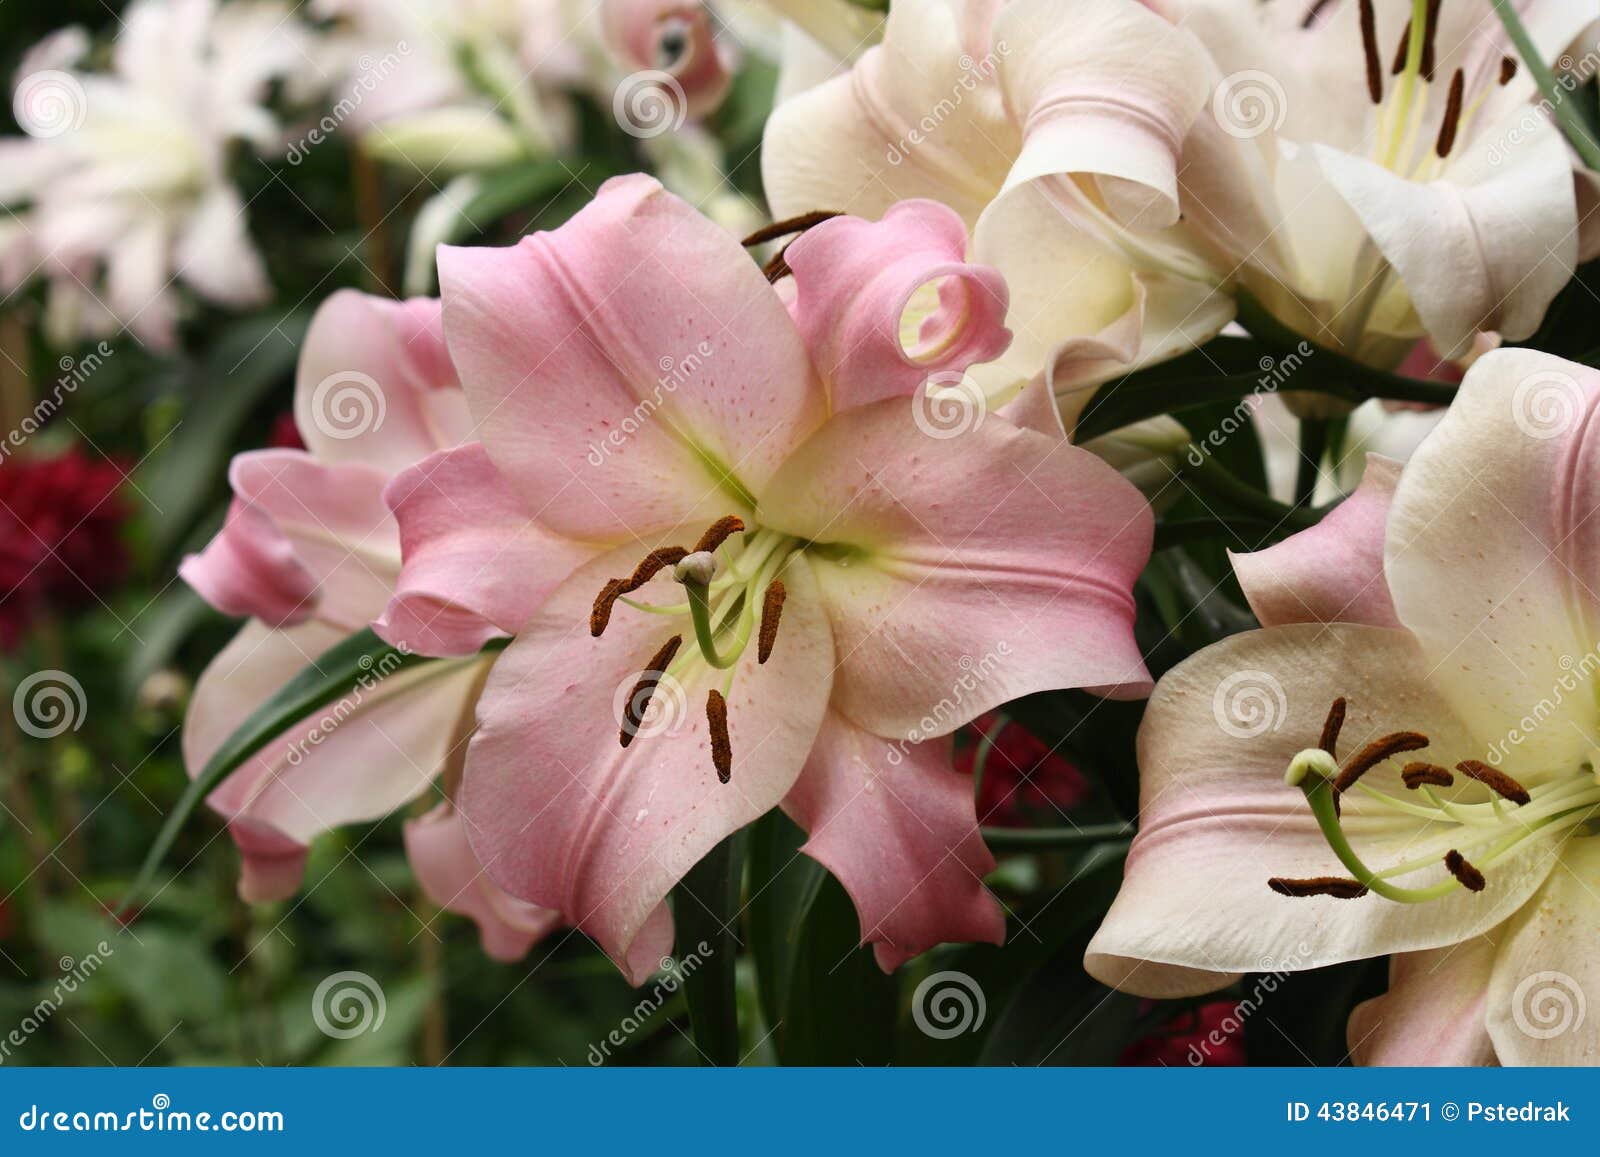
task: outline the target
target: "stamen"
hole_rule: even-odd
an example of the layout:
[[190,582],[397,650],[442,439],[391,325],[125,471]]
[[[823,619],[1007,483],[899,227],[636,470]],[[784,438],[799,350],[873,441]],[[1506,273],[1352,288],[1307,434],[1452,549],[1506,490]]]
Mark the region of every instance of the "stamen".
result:
[[758,664],[764,664],[771,654],[778,630],[783,606],[786,598],[786,589],[782,581],[774,579],[768,586],[764,596],[758,639]]
[[1331,0],[1314,0],[1302,21],[1301,27],[1304,31],[1312,28],[1322,11]]
[[1323,726],[1318,747],[1332,756],[1337,757],[1337,743],[1346,715],[1346,699],[1342,696],[1335,699],[1331,705]]
[[655,691],[682,642],[682,635],[674,636],[653,655],[629,695],[624,705],[624,718],[619,739],[622,748],[627,748],[638,732]]
[[742,245],[748,247],[763,244],[781,237],[797,233],[802,233],[827,220],[842,215],[839,211],[815,210],[772,223],[756,230],[743,239]]
[[730,515],[721,517],[703,533],[693,549],[693,553],[708,553],[716,551],[729,536],[745,529],[745,524],[738,516]]
[[1441,159],[1448,157],[1454,145],[1461,117],[1464,91],[1464,73],[1459,67],[1453,74],[1449,91],[1447,104],[1436,145],[1436,152]]
[[1456,769],[1469,777],[1485,785],[1502,797],[1521,806],[1530,803],[1531,796],[1527,789],[1510,776],[1484,763],[1474,760],[1468,760],[1457,763]]
[[1509,56],[1504,56],[1501,62],[1498,82],[1500,86],[1506,86],[1514,79],[1518,71],[1519,63],[1516,58]]
[[1395,76],[1400,75],[1404,70],[1409,51],[1411,28],[1409,20],[1398,45],[1398,49],[1390,70],[1390,75]]
[[1374,104],[1381,104],[1383,100],[1381,67],[1376,32],[1376,21],[1373,0],[1360,0],[1360,25],[1366,64],[1366,74],[1369,96]]
[[647,554],[627,579],[609,579],[597,596],[590,615],[590,629],[592,637],[600,637],[606,629],[616,598],[640,588],[666,566],[675,565],[689,553],[676,545],[656,549]]
[[1370,769],[1394,755],[1427,747],[1428,737],[1416,732],[1402,731],[1383,736],[1370,742],[1358,751],[1345,766],[1333,784],[1333,790],[1336,796],[1348,790]]
[[1415,790],[1424,786],[1448,787],[1453,785],[1454,779],[1449,770],[1439,765],[1423,762],[1414,762],[1406,765],[1401,772],[1402,780],[1406,789]]
[[1320,877],[1305,879],[1274,877],[1267,881],[1272,891],[1281,895],[1293,897],[1328,896],[1344,899],[1355,899],[1365,896],[1369,889],[1356,880],[1337,877]]
[[706,707],[713,761],[720,782],[724,784],[730,783],[732,754],[728,730],[726,702],[721,692],[714,688],[709,690]]
[[1426,16],[1421,66],[1422,77],[1431,83],[1434,79],[1435,71],[1435,52],[1440,10],[1442,0],[1429,0]]
[[786,260],[787,244],[771,258],[763,267],[762,271],[769,284],[775,284],[793,273]]
[[1446,853],[1444,860],[1446,867],[1462,886],[1473,892],[1482,892],[1486,886],[1486,880],[1482,873],[1462,856],[1459,851],[1452,849]]

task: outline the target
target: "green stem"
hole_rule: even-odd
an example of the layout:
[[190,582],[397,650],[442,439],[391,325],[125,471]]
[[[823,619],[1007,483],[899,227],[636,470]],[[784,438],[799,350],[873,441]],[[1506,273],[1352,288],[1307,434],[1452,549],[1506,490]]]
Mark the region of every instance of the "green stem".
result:
[[[745,852],[745,833],[741,830],[723,840],[685,874],[673,893],[673,915],[678,937],[677,948],[694,1042],[704,1062],[712,1066],[737,1066],[741,1059],[735,980],[739,945],[736,929]],[[693,957],[693,969],[684,965]]]
[[1295,507],[1306,507],[1312,500],[1320,474],[1322,461],[1327,451],[1329,440],[1329,424],[1326,419],[1306,418],[1300,422],[1300,456],[1298,464],[1295,500]]
[[1323,514],[1309,508],[1288,506],[1273,499],[1237,477],[1199,447],[1192,447],[1181,458],[1180,475],[1194,484],[1195,489],[1209,497],[1237,508],[1244,512],[1271,520],[1277,525],[1302,529],[1315,525]]
[[1132,825],[1124,821],[1075,827],[1037,828],[1010,828],[982,827],[980,831],[987,845],[994,851],[1036,851],[1067,848],[1119,839],[1130,839],[1134,833]]
[[1337,812],[1331,782],[1319,775],[1307,775],[1300,785],[1322,833],[1334,852],[1356,880],[1375,894],[1400,902],[1419,902],[1439,898],[1460,887],[1454,879],[1422,889],[1405,888],[1390,883],[1364,864],[1345,836]]
[[736,647],[731,655],[725,656],[718,650],[715,639],[716,633],[710,621],[709,590],[706,584],[687,578],[682,583],[687,593],[689,608],[699,648],[707,662],[719,669],[727,669],[736,663],[743,649],[742,645]]
[[1580,111],[1570,99],[1572,94],[1560,85],[1553,72],[1545,62],[1509,0],[1489,0],[1554,116],[1573,147],[1590,169],[1600,170],[1600,147]]

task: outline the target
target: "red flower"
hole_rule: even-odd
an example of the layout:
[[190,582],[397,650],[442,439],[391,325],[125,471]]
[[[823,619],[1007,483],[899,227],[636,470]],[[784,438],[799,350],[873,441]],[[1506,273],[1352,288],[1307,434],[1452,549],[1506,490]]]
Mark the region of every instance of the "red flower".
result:
[[271,448],[304,450],[306,447],[293,414],[285,412],[275,416],[269,432],[267,445]]
[[1215,1001],[1181,1013],[1145,1038],[1135,1042],[1124,1051],[1121,1060],[1125,1066],[1243,1066],[1246,1062],[1243,1038],[1243,1018],[1239,1006],[1229,1001]]
[[992,712],[977,717],[964,732],[965,740],[955,753],[956,770],[973,775],[985,734],[992,739],[978,796],[977,809],[981,824],[1016,827],[1060,824],[1063,814],[1082,802],[1090,788],[1077,767],[1023,727]]
[[95,593],[120,580],[129,561],[119,533],[128,510],[116,494],[124,472],[112,460],[95,461],[77,449],[51,459],[9,460],[0,465],[0,649],[13,647],[31,619],[54,607],[71,607],[93,599]]

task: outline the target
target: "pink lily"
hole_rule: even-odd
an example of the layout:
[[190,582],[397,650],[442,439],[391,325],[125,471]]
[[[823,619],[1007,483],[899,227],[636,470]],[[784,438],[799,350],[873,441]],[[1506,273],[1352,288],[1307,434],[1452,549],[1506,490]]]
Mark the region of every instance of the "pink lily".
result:
[[[947,735],[982,711],[1032,690],[1080,686],[1141,695],[1149,681],[1132,635],[1131,585],[1150,549],[1151,515],[1136,491],[1096,458],[1067,444],[1052,413],[1038,430],[989,414],[957,438],[925,435],[906,392],[929,373],[954,373],[995,342],[998,312],[953,307],[945,321],[977,324],[979,335],[892,358],[886,344],[919,282],[960,281],[946,302],[973,301],[995,285],[981,268],[949,264],[929,206],[872,226],[832,220],[791,245],[795,317],[735,241],[646,176],[614,179],[569,224],[506,249],[441,248],[444,326],[482,441],[428,458],[388,490],[408,547],[400,591],[380,630],[430,653],[468,654],[493,634],[516,634],[485,683],[460,798],[473,848],[491,878],[511,895],[556,910],[599,942],[636,983],[673,943],[667,892],[725,836],[781,805],[811,836],[805,850],[830,868],[856,900],[864,939],[887,970],[944,939],[1001,940],[1004,917],[981,879],[994,864],[978,832],[970,783],[950,769]],[[862,284],[832,275],[830,233],[881,255],[923,251],[924,263]],[[831,383],[816,372],[836,333],[807,319],[839,313],[845,294],[871,358],[836,357]],[[855,370],[898,368],[892,398]],[[577,566],[544,539],[552,531],[590,554]],[[565,576],[545,599],[539,593],[553,570]]]
[[[199,678],[181,737],[186,765],[195,776],[226,738],[277,690],[327,649],[381,614],[399,577],[401,534],[381,495],[394,474],[439,448],[458,445],[469,431],[465,400],[443,342],[438,301],[394,302],[343,290],[320,308],[307,335],[298,374],[294,413],[306,450],[258,450],[236,456],[231,469],[235,498],[223,529],[202,553],[184,560],[180,574],[218,610],[252,618]],[[207,802],[225,818],[243,859],[239,893],[249,903],[284,899],[299,888],[311,839],[340,825],[379,819],[425,793],[442,776],[448,796],[459,776],[475,700],[492,659],[475,657],[385,676],[383,669],[334,706],[291,727],[220,785]],[[517,957],[551,924],[551,913],[534,913],[462,869],[460,821],[447,803],[407,827],[407,845],[422,886],[436,902],[476,919],[490,955]]]
[[1268,550],[1235,558],[1236,573],[1264,628],[1212,646],[1168,673],[1154,692],[1140,736],[1141,822],[1121,892],[1088,951],[1087,968],[1108,984],[1149,996],[1209,992],[1247,971],[1307,968],[1394,953],[1389,994],[1358,1009],[1350,1025],[1352,1053],[1364,1063],[1594,1063],[1600,1029],[1577,1011],[1600,982],[1591,945],[1600,923],[1594,888],[1600,853],[1587,825],[1600,801],[1594,770],[1600,739],[1594,680],[1600,668],[1600,601],[1592,586],[1597,515],[1595,417],[1600,410],[1600,374],[1531,350],[1496,350],[1475,363],[1444,419],[1404,466],[1373,457],[1361,488],[1320,524]]

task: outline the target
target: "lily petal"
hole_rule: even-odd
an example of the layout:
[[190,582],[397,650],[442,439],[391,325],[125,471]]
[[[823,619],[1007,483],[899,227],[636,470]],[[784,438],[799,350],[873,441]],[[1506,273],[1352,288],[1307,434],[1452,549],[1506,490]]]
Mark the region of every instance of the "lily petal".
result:
[[996,865],[978,830],[971,780],[951,769],[949,743],[937,740],[919,744],[894,743],[864,731],[834,711],[829,713],[800,778],[783,803],[784,809],[811,836],[802,850],[823,864],[848,889],[860,916],[863,943],[873,943],[879,965],[887,972],[938,943],[954,941],[1004,942],[1006,920],[997,901],[981,881]]
[[833,556],[814,563],[839,652],[835,705],[842,714],[877,735],[920,738],[942,735],[1001,703],[1046,688],[1103,687],[1121,694],[1143,694],[1151,684],[1132,631],[1132,585],[1149,554],[1153,518],[1141,494],[1101,460],[1082,450],[969,407],[963,432],[933,428],[917,410],[920,399],[885,401],[837,415],[786,462],[759,511],[760,523],[829,547]]
[[1486,998],[1495,959],[1495,931],[1482,937],[1442,948],[1397,954],[1391,959],[1389,988],[1385,995],[1362,1002],[1352,1012],[1348,1028],[1350,1055],[1356,1064],[1368,1066],[1481,1066],[1493,1064],[1496,1056],[1485,1023]]

